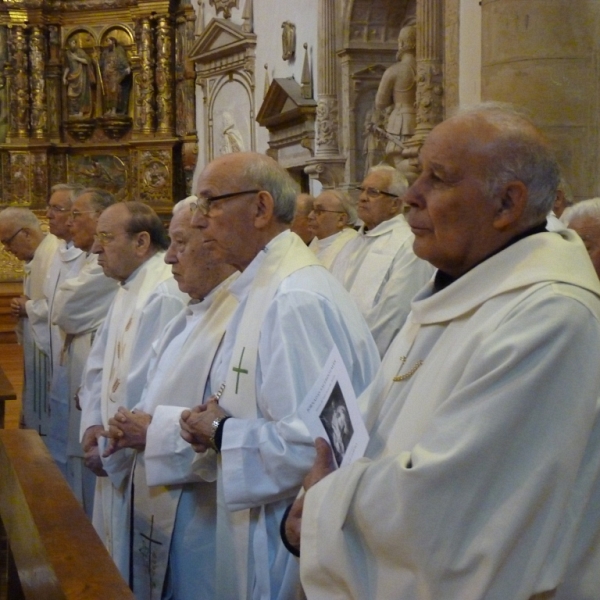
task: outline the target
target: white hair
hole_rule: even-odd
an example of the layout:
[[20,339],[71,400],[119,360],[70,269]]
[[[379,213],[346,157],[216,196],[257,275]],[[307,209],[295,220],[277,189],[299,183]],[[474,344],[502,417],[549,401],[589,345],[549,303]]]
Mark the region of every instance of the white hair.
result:
[[576,204],[565,209],[560,219],[563,224],[567,226],[576,218],[588,217],[600,222],[600,197],[590,199],[581,201]]
[[185,209],[190,210],[190,205],[198,201],[197,196],[191,195],[179,201],[174,205],[172,210],[172,214],[175,215],[185,208]]

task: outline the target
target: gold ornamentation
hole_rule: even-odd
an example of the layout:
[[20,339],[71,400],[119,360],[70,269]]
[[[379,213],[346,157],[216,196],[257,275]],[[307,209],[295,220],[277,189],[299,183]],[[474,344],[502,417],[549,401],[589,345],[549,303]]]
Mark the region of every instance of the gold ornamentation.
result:
[[172,57],[173,33],[168,17],[162,16],[158,18],[156,38],[157,42],[156,47],[157,62],[156,73],[157,99],[157,133],[169,135],[173,133],[174,118],[173,111],[173,78]]
[[[418,360],[408,372],[402,375],[398,375],[392,378],[394,382],[399,382],[404,381],[410,378],[423,364],[423,360]],[[401,356],[400,359],[400,369],[402,369],[405,364],[407,360],[407,356]]]

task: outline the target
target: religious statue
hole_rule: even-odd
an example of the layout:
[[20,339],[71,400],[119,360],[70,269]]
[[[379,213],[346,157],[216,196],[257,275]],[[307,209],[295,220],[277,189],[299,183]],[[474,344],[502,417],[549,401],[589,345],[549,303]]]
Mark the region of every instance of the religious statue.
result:
[[102,79],[103,105],[104,116],[126,116],[128,113],[129,99],[132,85],[131,68],[125,49],[114,36],[107,39],[108,45],[102,52],[100,60],[100,68]]
[[222,115],[223,130],[222,132],[223,138],[221,148],[221,154],[227,154],[237,152],[243,152],[245,148],[244,142],[241,134],[237,128],[232,115],[225,110]]
[[92,86],[96,83],[93,60],[83,49],[78,47],[76,38],[71,38],[68,43],[66,54],[66,66],[63,73],[63,83],[67,88],[67,112],[70,117],[92,118],[93,113],[93,99]]
[[386,155],[401,152],[404,144],[414,133],[416,124],[416,110],[415,106],[416,96],[416,26],[408,25],[401,29],[398,38],[398,45],[397,62],[385,71],[376,94],[375,103],[376,109],[383,110],[391,107],[391,111],[385,125],[385,130],[381,133],[389,140],[385,150]]
[[293,59],[295,55],[296,37],[296,26],[289,21],[284,21],[281,26],[282,28],[282,60],[288,60]]

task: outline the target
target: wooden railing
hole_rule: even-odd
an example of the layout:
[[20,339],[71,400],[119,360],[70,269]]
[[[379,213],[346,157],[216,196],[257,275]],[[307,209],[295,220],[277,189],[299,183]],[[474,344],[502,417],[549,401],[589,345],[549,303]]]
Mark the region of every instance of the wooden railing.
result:
[[0,518],[7,536],[14,571],[8,573],[9,598],[23,598],[30,600],[134,600],[134,596],[119,573],[103,545],[36,432],[29,430],[2,430],[0,434]]

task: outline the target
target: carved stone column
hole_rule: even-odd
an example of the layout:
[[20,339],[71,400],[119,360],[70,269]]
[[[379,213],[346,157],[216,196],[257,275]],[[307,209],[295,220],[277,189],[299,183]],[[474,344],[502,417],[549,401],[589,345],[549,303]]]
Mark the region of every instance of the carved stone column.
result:
[[416,49],[417,69],[417,112],[416,119],[417,123],[414,136],[407,143],[402,156],[414,160],[417,156],[420,148],[428,134],[443,118],[443,0],[417,0],[416,22],[417,30],[417,45]]
[[173,90],[174,83],[173,72],[173,30],[168,16],[162,16],[158,18],[156,36],[156,54],[157,58],[156,75],[157,97],[157,133],[161,135],[173,135],[174,129]]
[[10,82],[9,86],[10,106],[9,138],[13,139],[18,138],[27,138],[29,134],[29,93],[28,62],[28,50],[24,26],[16,25],[11,29],[9,46],[10,50]]
[[140,58],[140,70],[135,79],[136,91],[136,98],[133,130],[135,134],[147,136],[153,134],[155,117],[155,96],[153,70],[154,66],[154,43],[152,25],[149,17],[144,17],[139,20],[138,54]]
[[339,118],[336,71],[335,34],[335,0],[319,0],[319,23],[318,76],[317,125],[316,150],[315,157],[305,169],[306,173],[318,180],[326,187],[336,187],[343,183],[345,159],[340,156],[338,139],[339,123]]
[[46,41],[43,29],[39,26],[33,26],[31,30],[30,41],[30,56],[31,76],[30,80],[31,88],[31,130],[32,138],[37,139],[45,139],[47,136],[48,127],[46,93],[46,82],[45,77],[47,58]]

